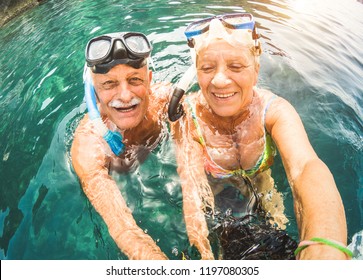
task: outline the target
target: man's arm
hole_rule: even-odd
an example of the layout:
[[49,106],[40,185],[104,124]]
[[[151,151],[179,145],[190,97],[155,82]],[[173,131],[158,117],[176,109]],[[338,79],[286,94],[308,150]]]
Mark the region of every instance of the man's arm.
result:
[[75,170],[79,178],[84,192],[95,209],[100,214],[107,226],[110,234],[122,252],[126,254],[129,259],[141,259],[145,260],[168,259],[156,244],[150,236],[144,233],[142,229],[138,227],[132,215],[131,211],[127,206],[115,182],[108,174],[107,164],[108,160],[105,151],[103,140],[99,137],[84,129],[77,129],[71,149],[72,163]]
[[[301,240],[307,240],[314,237],[326,238],[346,244],[347,238],[347,230],[344,209],[340,195],[335,184],[333,176],[327,167],[318,157],[311,146],[300,118],[295,110],[286,100],[279,98],[272,103],[267,114],[266,122],[266,126],[277,146],[281,156],[288,179],[291,186],[294,199],[294,207]],[[300,253],[300,259],[344,259],[347,257],[340,251],[326,245],[315,245],[307,248]]]

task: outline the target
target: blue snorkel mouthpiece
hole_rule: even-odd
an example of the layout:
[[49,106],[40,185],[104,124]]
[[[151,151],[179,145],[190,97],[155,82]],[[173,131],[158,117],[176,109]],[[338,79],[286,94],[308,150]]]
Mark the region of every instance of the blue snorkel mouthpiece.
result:
[[103,137],[106,141],[110,147],[114,154],[118,156],[122,154],[124,150],[124,145],[122,141],[122,136],[119,132],[115,131],[108,130],[107,132]]
[[84,86],[86,103],[90,120],[93,122],[96,129],[98,133],[108,144],[115,155],[118,156],[122,154],[124,150],[124,145],[122,141],[122,136],[119,132],[115,131],[110,131],[104,123],[102,119],[99,111],[97,106],[95,90],[92,84],[90,74],[88,71],[87,65],[85,65],[83,74]]

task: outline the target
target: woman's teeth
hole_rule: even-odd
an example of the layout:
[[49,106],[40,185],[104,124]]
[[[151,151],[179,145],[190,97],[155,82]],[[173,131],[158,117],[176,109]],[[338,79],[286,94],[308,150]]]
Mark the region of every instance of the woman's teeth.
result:
[[219,98],[228,98],[233,96],[237,93],[235,92],[232,93],[224,94],[213,93],[213,95]]

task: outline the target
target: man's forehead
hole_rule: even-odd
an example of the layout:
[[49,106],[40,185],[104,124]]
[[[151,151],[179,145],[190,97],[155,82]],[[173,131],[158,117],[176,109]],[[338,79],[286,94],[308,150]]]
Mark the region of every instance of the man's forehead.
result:
[[143,75],[147,76],[148,71],[148,67],[146,65],[138,69],[136,69],[126,64],[119,64],[110,69],[111,70],[104,74],[94,73],[92,73],[93,78],[96,79],[105,79],[113,77],[117,77],[137,75]]

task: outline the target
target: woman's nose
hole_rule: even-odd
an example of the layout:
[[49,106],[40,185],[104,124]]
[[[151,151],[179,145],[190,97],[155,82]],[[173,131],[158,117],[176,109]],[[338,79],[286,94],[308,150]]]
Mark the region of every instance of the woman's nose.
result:
[[215,87],[217,87],[221,88],[227,86],[232,82],[225,73],[224,71],[218,71],[214,77],[213,78],[211,82]]

